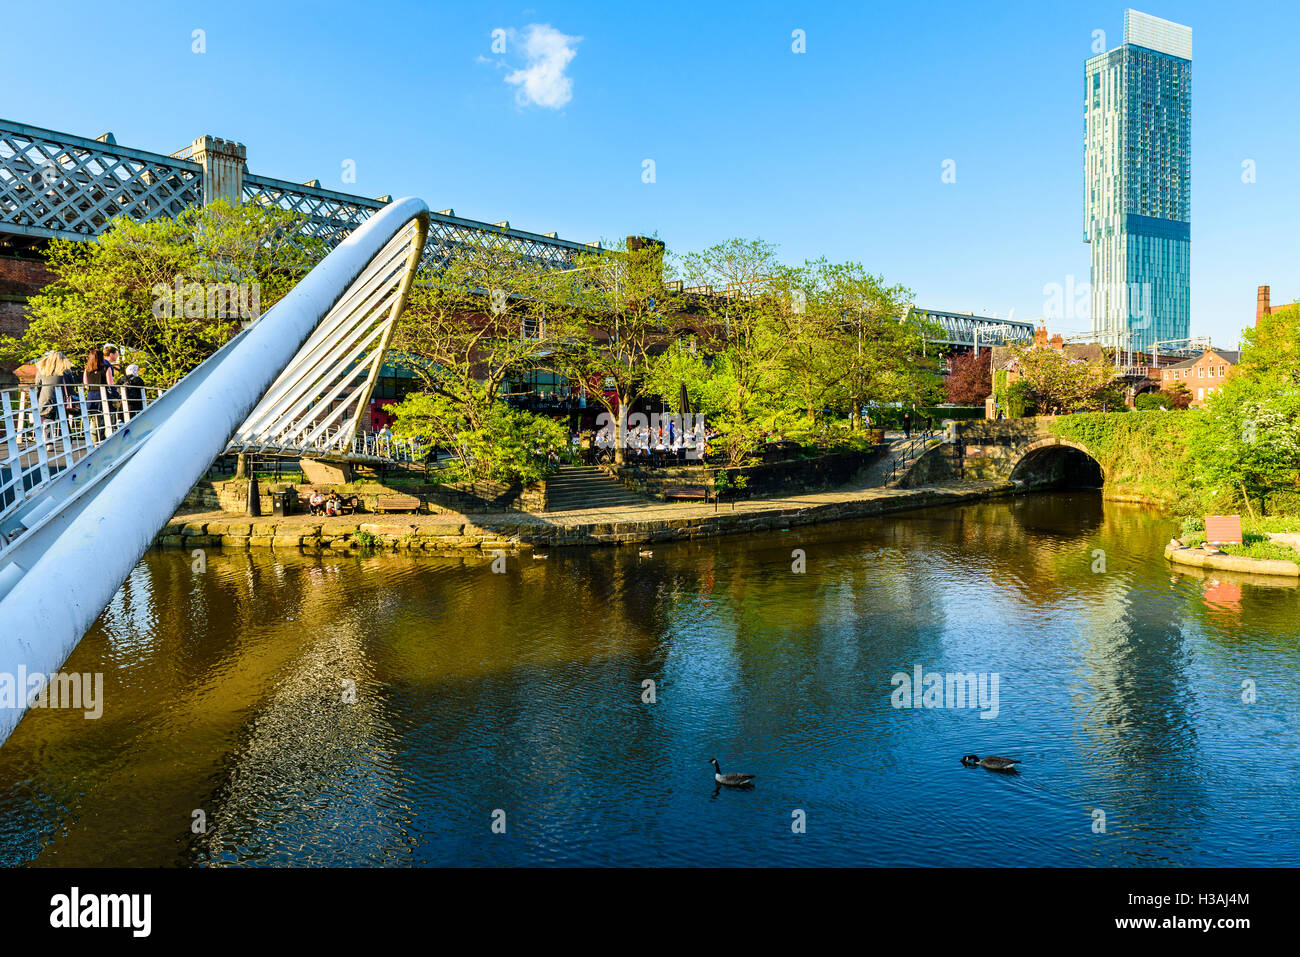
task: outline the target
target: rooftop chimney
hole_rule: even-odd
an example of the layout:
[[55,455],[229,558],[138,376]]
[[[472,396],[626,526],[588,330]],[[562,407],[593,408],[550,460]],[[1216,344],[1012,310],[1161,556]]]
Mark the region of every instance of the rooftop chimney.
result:
[[1266,285],[1259,285],[1257,295],[1256,326],[1261,318],[1270,314],[1270,286]]

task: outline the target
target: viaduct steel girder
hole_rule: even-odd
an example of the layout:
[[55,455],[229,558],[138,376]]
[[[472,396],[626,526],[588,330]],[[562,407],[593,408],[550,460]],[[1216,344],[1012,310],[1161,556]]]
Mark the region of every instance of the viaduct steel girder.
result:
[[[107,134],[102,139],[91,139],[0,119],[0,244],[15,245],[54,238],[90,240],[105,230],[115,217],[124,216],[140,221],[176,216],[187,207],[203,203],[205,195],[205,166],[189,158],[194,152],[191,148],[167,155],[120,146]],[[308,217],[303,231],[321,238],[332,248],[388,203],[389,197],[372,198],[241,172],[240,202],[292,211]],[[501,244],[523,256],[557,268],[571,268],[579,255],[599,251],[599,246],[458,217],[448,212],[429,214],[429,236],[422,257],[422,266],[435,268],[453,258],[458,248],[487,243]]]
[[202,202],[202,167],[196,163],[95,140],[0,120],[0,233],[33,238],[90,239],[102,232],[114,217],[123,216],[142,221],[179,215],[186,207]]
[[1014,342],[1029,341],[1033,339],[1035,328],[1034,323],[977,316],[966,313],[954,313],[916,308],[913,314],[925,317],[939,325],[943,331],[942,337],[929,338],[931,342],[948,345],[974,347],[977,331],[980,346],[1006,345]]

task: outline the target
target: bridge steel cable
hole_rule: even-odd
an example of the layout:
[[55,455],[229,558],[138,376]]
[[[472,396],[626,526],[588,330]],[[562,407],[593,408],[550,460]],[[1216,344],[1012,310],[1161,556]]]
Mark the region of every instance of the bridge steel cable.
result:
[[[19,507],[6,513],[0,531],[0,674],[50,676],[58,670],[194,486],[238,431],[286,431],[303,396],[298,381],[310,382],[308,389],[337,388],[341,378],[350,383],[349,416],[367,402],[380,359],[413,281],[429,234],[429,209],[420,199],[406,198],[388,205],[355,230],[271,309],[84,458],[27,494]],[[24,687],[14,708],[0,708],[0,743],[6,740],[26,710],[28,698]],[[283,413],[279,419],[262,416],[264,398]],[[364,379],[349,373],[362,368]]]

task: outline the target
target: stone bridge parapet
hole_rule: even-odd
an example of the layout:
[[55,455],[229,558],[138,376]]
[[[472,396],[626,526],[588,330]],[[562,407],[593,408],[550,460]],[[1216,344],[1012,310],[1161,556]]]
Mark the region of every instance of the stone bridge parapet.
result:
[[[953,422],[947,442],[921,456],[901,485],[913,487],[949,480],[984,481],[1013,481],[1033,488],[1076,481],[1085,484],[1101,483],[1102,475],[1088,449],[1074,441],[1059,438],[1050,431],[1055,417],[1044,416],[1019,419]],[[1051,449],[1060,449],[1063,454],[1044,452]]]

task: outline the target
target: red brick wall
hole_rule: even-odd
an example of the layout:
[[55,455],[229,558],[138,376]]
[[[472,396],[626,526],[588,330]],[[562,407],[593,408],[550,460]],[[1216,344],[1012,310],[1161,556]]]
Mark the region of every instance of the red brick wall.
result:
[[37,291],[52,280],[52,275],[42,261],[0,257],[0,294],[15,293],[29,293]]
[[[44,262],[0,257],[0,336],[20,336],[27,327],[26,308],[26,299],[38,292],[53,279]],[[6,365],[0,365],[0,382],[10,381],[10,368]]]

